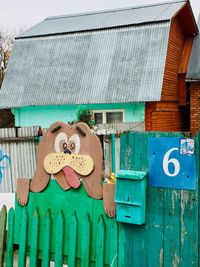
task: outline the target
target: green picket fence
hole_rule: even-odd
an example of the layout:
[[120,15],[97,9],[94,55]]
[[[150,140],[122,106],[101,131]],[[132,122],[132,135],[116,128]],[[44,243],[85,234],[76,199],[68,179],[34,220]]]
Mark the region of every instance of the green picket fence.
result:
[[[85,267],[123,266],[124,259],[123,258],[123,227],[113,219],[108,218],[104,213],[102,200],[95,200],[88,197],[85,192],[84,187],[78,190],[62,191],[55,181],[51,181],[47,190],[40,194],[30,193],[28,206],[24,208],[15,203],[15,211],[12,207],[8,213],[8,226],[7,233],[5,236],[6,218],[6,208],[2,207],[0,226],[1,231],[0,235],[2,256],[0,262],[0,267],[3,266],[3,259],[6,267],[13,266],[13,257],[15,252],[17,260],[17,266],[22,267],[26,266],[27,260],[29,261],[28,266],[34,267],[39,266],[46,267],[53,261],[55,267],[59,267],[66,263],[70,267],[80,266]],[[54,196],[51,195],[54,190]]]

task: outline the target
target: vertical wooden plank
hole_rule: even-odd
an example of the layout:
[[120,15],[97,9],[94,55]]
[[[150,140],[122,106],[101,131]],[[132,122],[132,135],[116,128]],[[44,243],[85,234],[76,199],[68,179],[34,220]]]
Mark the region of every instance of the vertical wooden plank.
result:
[[25,206],[22,210],[22,214],[21,223],[20,232],[19,249],[18,263],[18,267],[25,267],[26,263],[26,251],[27,233],[27,228],[28,220],[26,208]]
[[119,136],[116,136],[116,174],[120,169],[120,140]]
[[164,225],[163,229],[164,247],[164,266],[180,266],[181,259],[180,256],[180,234],[181,236],[180,229],[181,228],[180,221],[181,212],[180,205],[180,190],[165,189],[164,192]]
[[36,210],[35,208],[32,220],[31,232],[31,236],[30,253],[30,267],[37,267],[38,257],[38,242],[39,224],[39,216],[37,208]]
[[125,262],[125,237],[124,224],[120,223],[118,223],[119,232],[118,245],[118,267],[126,267]]
[[109,220],[110,225],[110,231],[109,242],[110,240],[109,249],[109,256],[110,266],[115,267],[117,267],[118,257],[118,249],[117,251],[118,243],[118,230],[117,223],[115,218]]
[[196,187],[196,191],[182,190],[181,193],[181,214],[180,218],[181,224],[181,237],[180,241],[181,247],[181,262],[180,266],[183,267],[191,266],[192,267],[199,266],[199,255],[198,257],[199,249],[199,239],[198,235],[200,231],[199,230],[199,189],[200,167],[200,152],[199,133],[195,139],[195,146],[196,166],[197,180]]
[[181,190],[181,210],[180,221],[181,225],[180,238],[180,246],[181,252],[180,250],[181,257],[180,266],[183,267],[189,267],[187,266],[193,267],[198,266],[198,230],[199,232],[198,225],[198,192],[185,190]]
[[100,216],[98,220],[97,227],[96,245],[96,249],[95,266],[98,267],[104,267],[104,261],[105,243],[105,224],[103,218],[103,216]]
[[104,136],[103,139],[103,146],[104,162],[104,174],[105,176],[109,176],[111,172],[111,157],[110,142],[110,138],[109,140],[107,136]]
[[[138,170],[147,171],[148,167],[148,163],[147,159],[148,155],[148,138],[147,134],[143,133],[129,133],[122,136],[120,145],[120,162],[122,169],[131,170]],[[143,226],[124,224],[125,232],[125,255],[124,257],[125,261],[124,265],[133,267],[136,266],[146,266],[147,262],[148,254],[148,232],[145,226]]]
[[51,219],[51,215],[50,210],[48,210],[45,219],[44,236],[43,246],[42,255],[42,267],[48,267],[50,262],[50,252],[51,236],[51,223],[52,223]]
[[6,228],[7,214],[6,207],[4,204],[3,206],[0,213],[0,267],[4,266],[3,265],[4,257],[5,246],[6,234]]
[[88,214],[87,214],[84,219],[82,225],[82,237],[81,254],[81,267],[90,267],[90,257],[89,259],[90,253],[90,245],[91,227],[91,222]]
[[112,172],[115,173],[116,173],[116,147],[115,134],[111,134],[111,152],[112,162],[111,160],[112,164]]
[[63,213],[61,210],[58,215],[56,226],[56,230],[55,247],[55,267],[62,267],[63,261],[63,245],[64,227],[64,220]]
[[163,265],[163,254],[164,250],[163,231],[163,226],[164,220],[163,216],[164,206],[163,198],[164,190],[160,188],[149,188],[148,194],[147,197],[147,215],[146,219],[147,223],[147,235],[149,247],[148,248],[148,254],[147,259],[149,266],[158,266],[162,267]]
[[9,211],[8,216],[8,229],[7,240],[6,257],[6,267],[12,267],[13,265],[13,258],[14,250],[13,246],[14,236],[14,217],[15,215],[14,210],[12,207]]
[[68,261],[68,265],[71,267],[75,267],[76,259],[76,253],[77,237],[77,217],[75,212],[71,217],[70,221],[69,236],[69,246]]

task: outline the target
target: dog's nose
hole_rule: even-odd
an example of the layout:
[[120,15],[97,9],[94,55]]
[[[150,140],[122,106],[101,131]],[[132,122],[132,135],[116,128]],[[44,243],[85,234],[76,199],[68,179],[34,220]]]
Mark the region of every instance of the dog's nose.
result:
[[72,152],[67,148],[64,149],[64,154],[71,154]]

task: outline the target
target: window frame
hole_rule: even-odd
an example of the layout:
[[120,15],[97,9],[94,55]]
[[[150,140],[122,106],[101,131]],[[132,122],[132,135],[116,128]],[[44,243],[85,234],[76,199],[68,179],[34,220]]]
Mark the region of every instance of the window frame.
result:
[[[92,110],[92,111],[95,116],[95,113],[102,113],[102,123],[100,124],[108,124],[106,120],[106,113],[112,113],[121,112],[122,114],[122,122],[119,123],[124,123],[125,121],[125,110],[123,109],[107,109],[105,110]],[[96,121],[95,124],[97,124]],[[118,122],[113,122],[116,123]]]

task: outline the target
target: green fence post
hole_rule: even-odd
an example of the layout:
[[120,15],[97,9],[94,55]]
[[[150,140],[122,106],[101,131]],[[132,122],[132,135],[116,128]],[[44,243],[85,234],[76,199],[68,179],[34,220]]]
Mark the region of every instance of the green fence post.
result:
[[69,241],[69,252],[68,265],[71,267],[75,267],[76,265],[76,251],[77,235],[77,218],[76,213],[74,213],[71,218],[70,220],[70,224]]
[[4,204],[3,206],[0,213],[0,267],[4,266],[3,265],[4,255],[5,248],[6,232],[6,228],[7,214],[6,207]]
[[97,227],[96,245],[96,252],[95,263],[95,267],[102,267],[104,266],[104,262],[105,244],[105,225],[104,220],[102,215],[101,215],[98,220]]
[[18,267],[25,267],[26,265],[26,251],[27,237],[28,219],[26,208],[23,208],[22,213],[21,223],[20,232],[19,249],[18,263]]
[[56,232],[55,249],[55,267],[62,267],[63,263],[63,247],[64,229],[64,220],[63,213],[61,210],[58,215],[57,221],[56,224]]
[[35,267],[37,266],[38,258],[38,242],[39,224],[39,216],[38,211],[39,210],[35,209],[32,220],[31,237],[30,255],[30,267]]
[[9,211],[8,216],[8,229],[7,240],[6,257],[6,267],[12,267],[13,265],[13,260],[14,250],[13,246],[14,238],[14,219],[15,213],[13,208],[12,207]]
[[50,252],[51,236],[51,223],[52,223],[51,219],[51,215],[50,210],[48,210],[45,219],[45,223],[44,238],[43,242],[42,259],[42,267],[48,267],[50,262]]

